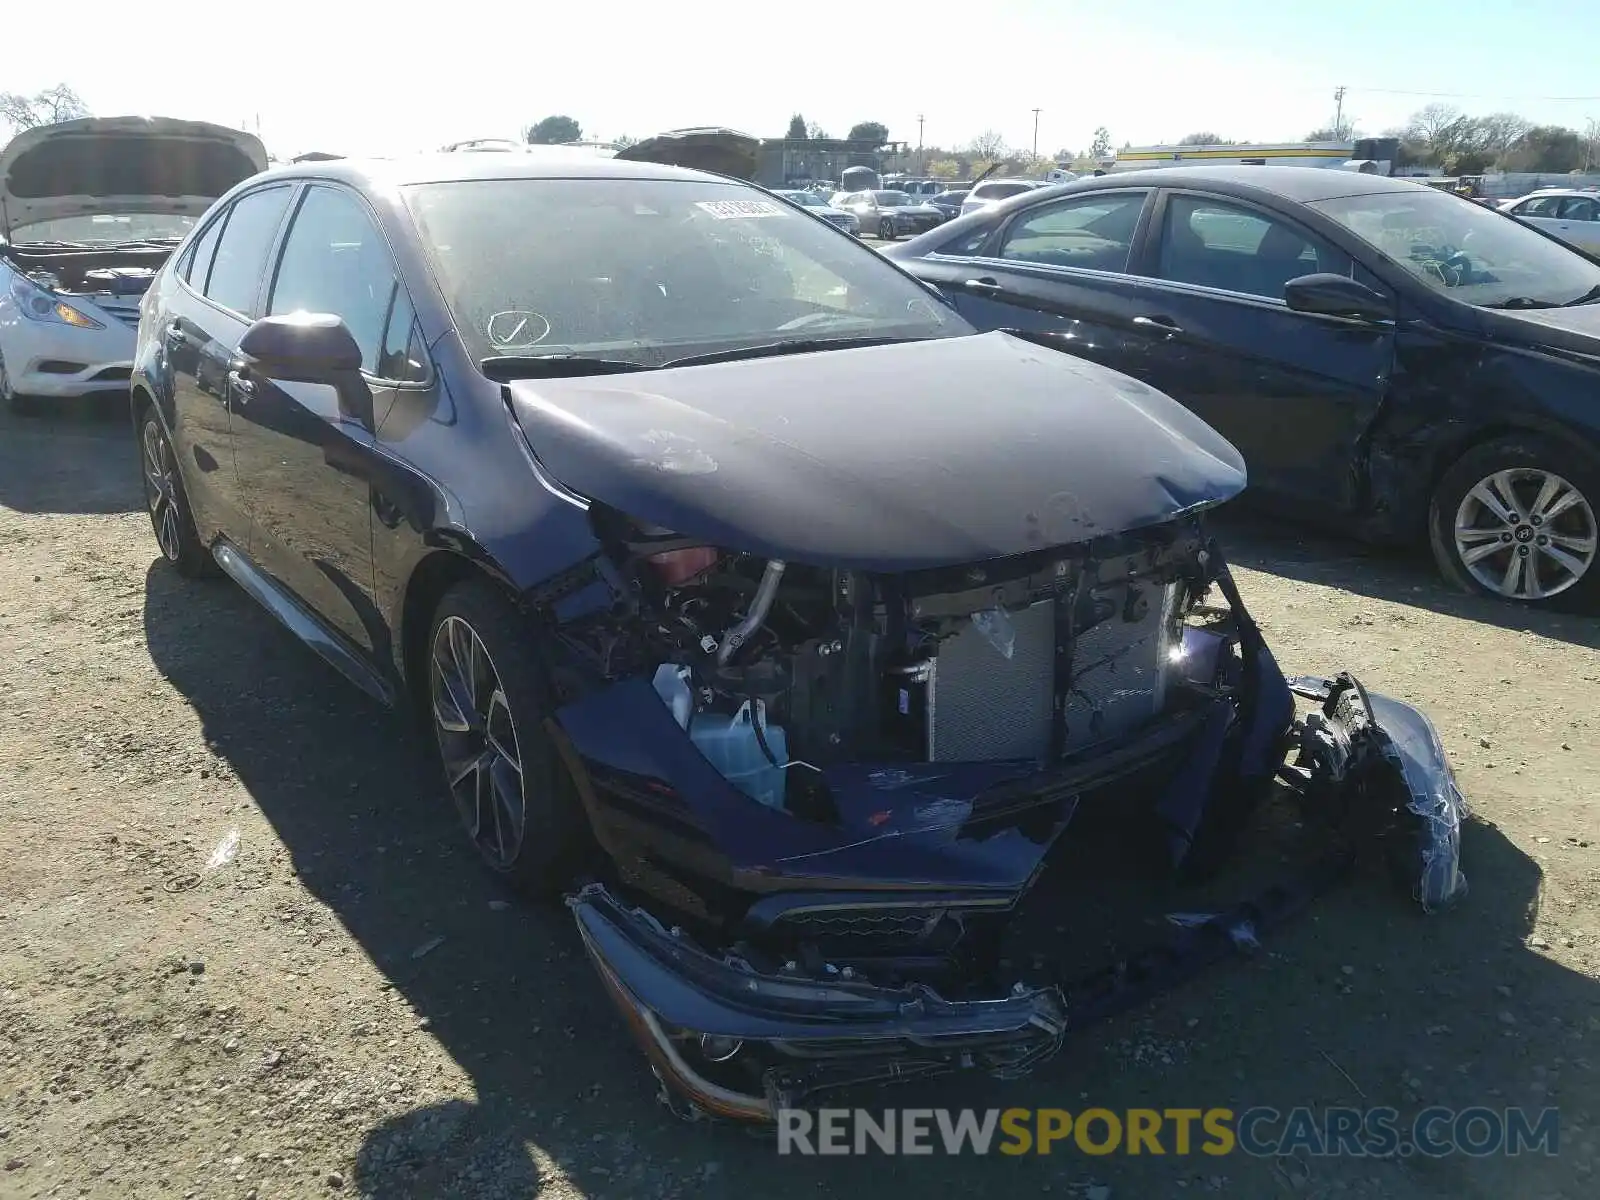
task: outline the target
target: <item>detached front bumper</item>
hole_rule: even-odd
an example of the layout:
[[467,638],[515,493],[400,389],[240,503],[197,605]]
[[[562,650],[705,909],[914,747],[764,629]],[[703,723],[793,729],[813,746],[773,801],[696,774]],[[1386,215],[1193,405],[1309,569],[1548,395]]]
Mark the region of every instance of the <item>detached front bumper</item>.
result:
[[905,1079],[976,1066],[1000,1077],[1024,1074],[1057,1051],[1067,1027],[1064,999],[1057,988],[1020,988],[1002,998],[950,1002],[923,985],[882,988],[851,977],[848,968],[820,980],[795,973],[761,974],[734,955],[717,957],[696,946],[681,930],[665,928],[643,910],[624,906],[601,885],[593,884],[569,898],[583,941],[602,978],[665,1086],[703,1113],[744,1121],[770,1122],[782,1108],[796,1107],[818,1093],[848,1086]]
[[567,899],[590,957],[665,1089],[664,1098],[682,1113],[769,1124],[778,1113],[839,1089],[976,1069],[998,1078],[1021,1077],[1059,1051],[1069,1026],[1090,1023],[1147,999],[1157,977],[1174,984],[1234,949],[1253,949],[1256,933],[1296,910],[1338,876],[1356,849],[1351,833],[1383,839],[1425,912],[1446,908],[1467,892],[1460,864],[1460,828],[1467,809],[1433,726],[1417,708],[1367,691],[1346,674],[1332,681],[1304,676],[1287,682],[1294,692],[1324,705],[1297,726],[1299,755],[1286,774],[1308,800],[1327,809],[1334,830],[1328,864],[1271,888],[1149,957],[1162,965],[1154,972],[1121,963],[1103,973],[1110,987],[1071,992],[1082,1002],[1070,1007],[1061,987],[1016,984],[1011,992],[991,998],[950,1000],[924,985],[877,987],[846,968],[803,969],[791,962],[775,973],[761,971],[735,953],[704,950],[680,929],[665,927],[645,910],[627,906],[601,884],[592,884]]

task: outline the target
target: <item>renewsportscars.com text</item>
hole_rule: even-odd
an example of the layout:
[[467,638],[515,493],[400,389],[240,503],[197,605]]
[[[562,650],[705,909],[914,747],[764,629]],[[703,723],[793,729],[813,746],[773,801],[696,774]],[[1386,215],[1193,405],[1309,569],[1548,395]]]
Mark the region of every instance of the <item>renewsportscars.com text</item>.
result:
[[1113,1109],[1102,1108],[1068,1109],[863,1109],[779,1110],[777,1134],[779,1154],[824,1155],[1038,1154],[1224,1156],[1238,1153],[1262,1157],[1285,1155],[1376,1157],[1411,1156],[1557,1154],[1559,1150],[1559,1110],[1427,1107],[1406,1120],[1395,1108],[1217,1108]]

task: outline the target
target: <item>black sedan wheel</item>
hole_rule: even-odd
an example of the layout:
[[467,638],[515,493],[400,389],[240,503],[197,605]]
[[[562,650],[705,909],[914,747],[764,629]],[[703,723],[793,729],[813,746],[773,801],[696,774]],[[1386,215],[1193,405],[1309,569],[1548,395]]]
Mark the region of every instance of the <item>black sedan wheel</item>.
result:
[[147,509],[161,554],[181,575],[196,577],[211,573],[214,561],[198,537],[171,445],[153,409],[145,408],[140,429],[141,463]]
[[532,650],[532,630],[516,610],[489,582],[472,580],[450,589],[437,608],[430,638],[429,671],[430,710],[445,779],[461,821],[481,860],[497,875],[528,892],[541,895],[558,891],[568,879],[580,822],[579,805],[569,777],[561,767],[543,723],[550,709],[543,673]]
[[1600,472],[1580,454],[1543,437],[1503,439],[1469,451],[1442,477],[1431,506],[1432,548],[1442,570],[1454,582],[1465,589],[1520,603],[1556,603],[1586,607],[1600,597],[1600,572],[1595,563],[1600,537],[1595,507],[1600,501]]
[[880,221],[878,229],[878,237],[882,240],[891,241],[896,240],[896,235],[894,223],[888,219],[884,219]]

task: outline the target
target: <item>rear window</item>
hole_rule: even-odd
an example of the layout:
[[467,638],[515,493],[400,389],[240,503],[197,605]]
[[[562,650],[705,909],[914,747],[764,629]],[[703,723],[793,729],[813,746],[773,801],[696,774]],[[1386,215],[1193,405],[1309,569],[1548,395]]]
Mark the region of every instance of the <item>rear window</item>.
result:
[[1021,182],[981,183],[971,194],[972,198],[987,200],[999,200],[1020,194],[1031,189],[1031,185]]

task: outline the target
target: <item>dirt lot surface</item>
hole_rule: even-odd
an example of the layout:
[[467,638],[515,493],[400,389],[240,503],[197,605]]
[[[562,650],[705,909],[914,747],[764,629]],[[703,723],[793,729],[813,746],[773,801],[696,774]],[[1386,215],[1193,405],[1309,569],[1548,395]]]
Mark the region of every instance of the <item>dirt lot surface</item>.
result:
[[[974,1079],[889,1093],[883,1103],[1134,1107],[1347,1105],[1560,1106],[1560,1155],[1509,1159],[1088,1157],[1071,1148],[1024,1158],[779,1160],[770,1143],[729,1131],[681,1125],[656,1104],[645,1068],[583,958],[566,913],[509,902],[479,873],[457,833],[418,736],[369,705],[227,582],[187,583],[159,564],[140,502],[131,434],[115,419],[21,421],[0,417],[0,1166],[0,1197],[118,1197],[805,1197],[838,1195],[1166,1197],[1593,1197],[1600,1128],[1600,826],[1593,782],[1600,759],[1600,626],[1590,618],[1526,616],[1445,591],[1423,562],[1230,519],[1225,525],[1246,594],[1288,671],[1356,670],[1372,688],[1418,703],[1436,719],[1478,815],[1464,842],[1472,893],[1458,912],[1427,919],[1370,880],[1344,886],[1266,948],[1110,1025],[1087,1030],[1038,1076],[1014,1085]],[[206,862],[236,830],[237,857],[211,870]]]

